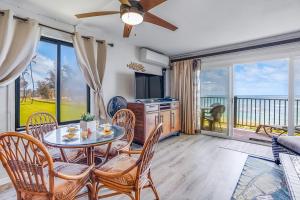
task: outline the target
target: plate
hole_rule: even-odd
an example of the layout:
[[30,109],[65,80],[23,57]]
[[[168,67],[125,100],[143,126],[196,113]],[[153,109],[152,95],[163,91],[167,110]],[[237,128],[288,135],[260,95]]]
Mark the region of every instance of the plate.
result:
[[75,127],[68,127],[67,131],[70,133],[74,132],[78,130],[78,127],[74,126]]
[[62,136],[65,137],[63,138],[70,140],[74,139],[77,134],[73,133],[69,133]]
[[113,132],[112,130],[108,131],[106,131],[102,130],[101,132],[100,130],[100,134],[104,136],[110,136],[114,133]]

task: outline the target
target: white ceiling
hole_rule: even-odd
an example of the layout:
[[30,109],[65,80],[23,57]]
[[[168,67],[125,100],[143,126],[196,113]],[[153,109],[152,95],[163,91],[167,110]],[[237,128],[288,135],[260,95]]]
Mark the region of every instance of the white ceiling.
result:
[[77,13],[104,10],[118,10],[120,5],[118,0],[0,0],[22,9],[32,10],[35,13],[68,23],[101,28],[116,39],[121,39],[131,44],[151,48],[169,55],[174,55],[206,49],[272,36],[300,30],[300,0],[169,0],[150,11],[179,27],[177,31],[173,32],[148,23],[144,23],[135,27],[129,39],[122,39],[123,25],[118,15],[100,17],[78,20],[73,15]]

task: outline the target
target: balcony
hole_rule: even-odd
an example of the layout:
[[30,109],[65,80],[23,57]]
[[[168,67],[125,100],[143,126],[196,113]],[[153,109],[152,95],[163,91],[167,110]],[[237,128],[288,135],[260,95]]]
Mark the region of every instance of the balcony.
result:
[[[253,140],[266,142],[270,142],[272,134],[273,135],[287,134],[288,116],[288,101],[287,97],[267,97],[255,96],[243,97],[235,96],[233,102],[233,123],[232,121],[233,130],[232,137],[237,139],[246,140]],[[204,130],[223,133],[227,133],[228,123],[228,99],[224,97],[209,96],[211,97],[201,97],[200,101],[201,109],[201,120],[202,125],[201,129]],[[219,124],[219,122],[213,127],[209,127],[208,121],[203,119],[206,114],[202,112],[212,112],[207,108],[212,108],[217,104],[224,105],[225,110],[221,117]],[[300,99],[295,99],[295,132],[299,133],[298,127],[300,120]]]

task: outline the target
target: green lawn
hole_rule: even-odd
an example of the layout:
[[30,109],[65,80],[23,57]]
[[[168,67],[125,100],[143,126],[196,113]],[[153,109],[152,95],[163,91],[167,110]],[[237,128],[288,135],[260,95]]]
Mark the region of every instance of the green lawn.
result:
[[[26,124],[28,118],[32,113],[37,112],[48,112],[55,116],[56,116],[56,109],[55,102],[51,101],[48,101],[34,100],[32,104],[31,105],[31,100],[27,100],[26,102],[21,102],[20,105],[20,125],[23,126]],[[82,114],[82,113],[86,112],[86,106],[85,104],[81,104],[63,101],[61,105],[61,121],[65,121],[78,120]]]

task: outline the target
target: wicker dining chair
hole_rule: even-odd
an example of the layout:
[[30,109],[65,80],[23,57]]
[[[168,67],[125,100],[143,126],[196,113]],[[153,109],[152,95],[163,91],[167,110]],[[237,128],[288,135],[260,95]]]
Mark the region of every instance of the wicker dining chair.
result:
[[[140,194],[142,189],[150,187],[154,194],[156,199],[158,200],[159,198],[157,191],[152,180],[150,171],[151,165],[153,158],[160,136],[162,132],[162,123],[160,123],[150,135],[146,141],[141,151],[135,150],[129,151],[121,150],[119,155],[113,158],[103,165],[94,169],[92,177],[93,177],[95,195],[96,199],[109,197],[122,194],[128,195],[132,200],[140,200]],[[106,194],[101,195],[99,194],[104,187],[113,191],[112,193]],[[141,154],[137,159],[134,154]]]
[[[59,162],[53,162],[51,156],[48,152],[46,147],[37,139],[27,134],[12,132],[0,134],[0,159],[10,178],[16,190],[18,200],[52,200],[56,199],[58,200],[75,199],[76,196],[81,189],[86,186],[89,192],[89,198],[91,199],[95,196],[92,184],[90,180],[90,174],[94,165],[90,166],[78,164]],[[40,154],[42,154],[45,159],[41,159]]]
[[[43,142],[43,135],[50,131],[54,130],[58,128],[58,124],[56,118],[52,115],[50,113],[44,112],[36,112],[31,115],[28,119],[26,125],[26,133],[36,138],[40,141]],[[73,149],[68,149],[56,148],[50,147],[46,145],[49,152],[54,161],[76,162],[82,158],[83,154],[82,155],[83,150]]]
[[127,109],[122,109],[118,111],[117,111],[113,117],[112,119],[112,123],[113,125],[117,125],[124,128],[125,129],[125,133],[124,137],[119,140],[115,141],[110,144],[103,145],[95,147],[95,156],[112,158],[118,154],[118,151],[123,150],[130,150],[130,147],[132,143],[134,136],[135,119],[135,115],[131,110]]

